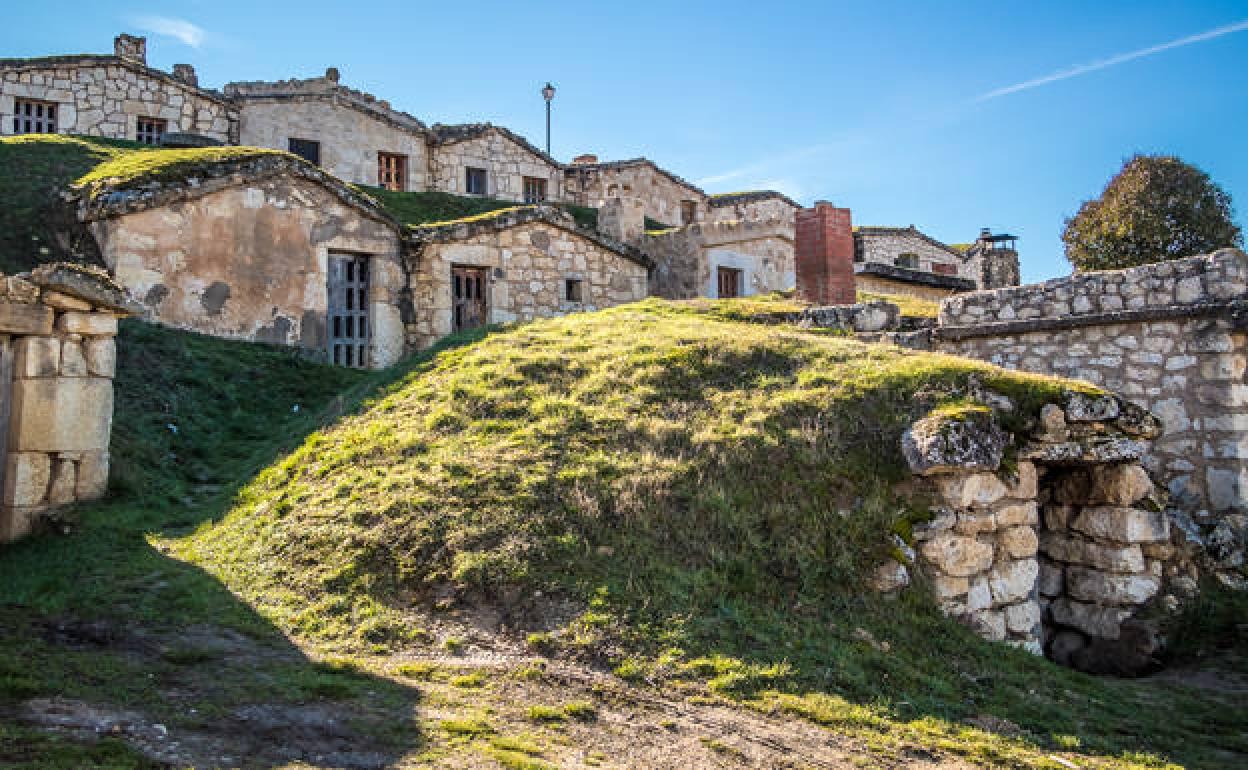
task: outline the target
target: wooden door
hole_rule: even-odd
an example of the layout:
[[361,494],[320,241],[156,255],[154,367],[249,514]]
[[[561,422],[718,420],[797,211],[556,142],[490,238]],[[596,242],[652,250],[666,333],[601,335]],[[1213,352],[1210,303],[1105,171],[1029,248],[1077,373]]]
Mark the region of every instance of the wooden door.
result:
[[328,353],[330,362],[336,365],[358,368],[367,368],[369,361],[368,351],[370,330],[369,313],[369,273],[367,256],[331,254],[329,260],[328,293]]
[[457,331],[474,328],[486,324],[488,317],[488,280],[486,268],[452,267],[453,321],[453,330]]
[[717,270],[718,286],[718,292],[717,296],[720,298],[737,298],[740,294],[740,287],[742,271],[738,269],[719,267]]

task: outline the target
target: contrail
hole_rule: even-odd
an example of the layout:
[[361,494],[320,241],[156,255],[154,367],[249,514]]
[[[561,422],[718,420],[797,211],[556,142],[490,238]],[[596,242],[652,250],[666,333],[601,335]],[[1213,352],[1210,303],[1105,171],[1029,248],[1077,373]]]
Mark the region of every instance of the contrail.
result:
[[1157,54],[1165,51],[1214,39],[1237,32],[1248,30],[1248,18],[1240,21],[1203,32],[1134,51],[1079,65],[1047,75],[990,91],[974,98],[972,102],[977,103],[1115,66],[1123,63]]

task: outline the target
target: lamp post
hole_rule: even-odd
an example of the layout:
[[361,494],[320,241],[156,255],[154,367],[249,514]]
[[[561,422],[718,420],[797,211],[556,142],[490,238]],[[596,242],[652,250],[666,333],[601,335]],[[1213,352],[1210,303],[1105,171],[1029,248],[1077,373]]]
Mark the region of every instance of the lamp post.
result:
[[546,109],[546,152],[550,156],[551,148],[550,132],[551,120],[551,103],[555,94],[555,89],[549,81],[541,91],[545,101]]

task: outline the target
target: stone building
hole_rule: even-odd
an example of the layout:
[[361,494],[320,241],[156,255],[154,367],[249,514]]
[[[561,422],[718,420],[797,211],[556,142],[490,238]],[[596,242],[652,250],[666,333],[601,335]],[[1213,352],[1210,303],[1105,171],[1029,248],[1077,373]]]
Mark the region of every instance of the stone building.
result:
[[782,220],[794,220],[796,213],[802,207],[790,198],[776,191],[764,190],[708,195],[707,200],[709,220],[714,222],[725,221],[741,221],[749,219]]
[[121,187],[109,183],[80,193],[77,216],[87,225],[113,278],[141,302],[148,318],[171,326],[219,336],[300,347],[339,365],[380,368],[395,363],[406,351],[400,305],[408,282],[402,261],[402,228],[382,208],[340,181],[287,154],[265,152],[219,162],[204,162],[152,190],[141,177]]
[[346,181],[404,191],[428,190],[429,176],[428,132],[425,125],[415,117],[392,108],[388,102],[340,84],[338,70],[331,68],[320,78],[271,82],[238,82],[226,84],[223,92],[238,105],[239,121],[238,143],[242,145],[288,150]]
[[985,228],[976,243],[964,249],[954,248],[917,230],[914,224],[904,228],[894,227],[861,226],[854,228],[854,257],[858,288],[867,291],[907,295],[936,301],[959,292],[1019,285],[1018,260],[1014,236],[994,236]]
[[532,204],[563,200],[563,166],[520,136],[502,127],[480,122],[480,124],[448,125],[435,124],[429,131],[429,189],[463,195],[471,195]]
[[179,134],[190,135],[183,140],[194,143],[239,143],[237,107],[223,95],[200,87],[193,66],[178,63],[171,74],[146,66],[146,39],[122,34],[115,39],[113,55],[84,54],[23,59],[0,59],[0,135],[35,133],[70,133],[161,144]]
[[634,247],[578,227],[568,214],[550,205],[509,209],[456,222],[413,228],[407,264],[412,284],[408,344],[414,349],[426,348],[445,335],[489,323],[520,321],[572,312],[594,310],[645,298],[650,259]]
[[565,200],[578,205],[599,208],[608,200],[614,198],[636,198],[645,202],[645,217],[669,227],[686,225],[704,221],[707,217],[707,197],[705,192],[691,183],[660,167],[645,158],[600,163],[595,155],[581,155],[565,168]]
[[768,292],[793,290],[797,283],[794,255],[794,220],[788,217],[771,219],[748,219],[697,223],[645,236],[641,248],[656,261],[650,279],[650,294],[672,299],[745,297]]

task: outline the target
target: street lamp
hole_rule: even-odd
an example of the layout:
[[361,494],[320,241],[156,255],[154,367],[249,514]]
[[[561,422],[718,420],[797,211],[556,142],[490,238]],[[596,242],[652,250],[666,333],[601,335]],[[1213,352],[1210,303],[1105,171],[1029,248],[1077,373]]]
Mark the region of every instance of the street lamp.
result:
[[550,155],[551,149],[550,133],[551,117],[551,103],[555,94],[555,89],[549,81],[541,91],[546,105],[546,149],[547,155]]

